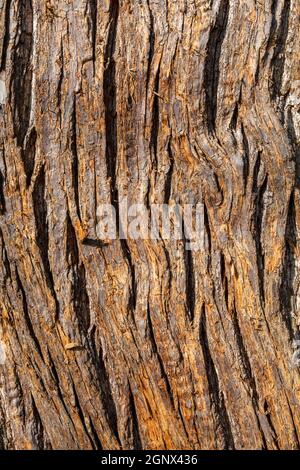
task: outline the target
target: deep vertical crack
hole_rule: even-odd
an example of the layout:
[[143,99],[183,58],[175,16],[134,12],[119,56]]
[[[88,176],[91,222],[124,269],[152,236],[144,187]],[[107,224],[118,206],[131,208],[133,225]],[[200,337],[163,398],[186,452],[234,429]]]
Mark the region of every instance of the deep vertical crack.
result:
[[207,119],[207,126],[210,133],[215,133],[215,124],[217,112],[217,100],[219,80],[221,51],[223,42],[225,37],[229,13],[229,0],[221,0],[219,8],[214,25],[211,29],[208,42],[205,62],[204,67],[204,79],[205,101],[205,108]]

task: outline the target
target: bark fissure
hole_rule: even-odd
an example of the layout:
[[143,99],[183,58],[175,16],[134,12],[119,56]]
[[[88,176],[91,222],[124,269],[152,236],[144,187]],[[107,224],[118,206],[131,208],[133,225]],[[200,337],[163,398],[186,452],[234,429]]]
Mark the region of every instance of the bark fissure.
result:
[[1,215],[5,214],[6,210],[6,204],[4,191],[5,183],[5,179],[0,169],[0,215]]
[[44,450],[45,448],[45,443],[47,439],[44,433],[44,430],[41,418],[38,410],[35,403],[34,397],[31,394],[32,419],[33,418],[31,427],[31,431],[33,440],[34,448],[37,450]]
[[229,2],[226,0],[221,0],[218,12],[213,26],[210,32],[207,48],[204,70],[204,86],[206,99],[205,104],[205,108],[207,119],[207,128],[210,133],[214,133],[217,109],[217,101],[220,67],[220,61],[222,46],[225,36],[229,13]]
[[172,181],[174,169],[174,158],[172,153],[171,144],[171,138],[168,143],[167,149],[168,153],[169,161],[169,168],[166,176],[164,194],[164,203],[167,204],[169,203],[172,191]]
[[91,0],[89,1],[90,13],[90,28],[91,32],[92,52],[93,59],[94,65],[96,60],[97,33],[98,10],[97,0]]
[[293,315],[294,307],[293,303],[294,293],[293,286],[296,273],[295,260],[295,256],[294,252],[297,242],[294,199],[294,195],[292,192],[290,199],[289,207],[286,226],[285,241],[285,253],[283,261],[283,267],[281,276],[280,293],[280,297],[282,317],[287,329],[291,342],[295,336],[292,315]]
[[70,261],[70,266],[72,270],[72,276],[73,280],[72,285],[72,300],[76,316],[79,322],[80,329],[82,332],[84,339],[89,331],[90,323],[90,311],[89,298],[87,290],[86,272],[84,265],[80,260],[76,236],[74,228],[69,215],[68,214],[67,223],[67,251],[66,256]]
[[263,303],[265,302],[264,281],[265,260],[264,249],[262,240],[262,236],[263,218],[265,208],[264,205],[264,195],[267,189],[268,179],[268,175],[263,176],[262,182],[259,182],[259,176],[262,180],[260,172],[261,168],[261,155],[262,154],[258,153],[253,172],[253,193],[255,198],[254,203],[255,209],[254,207],[253,229],[255,242],[256,246],[258,275],[260,294]]
[[32,175],[34,170],[36,151],[36,149],[37,133],[35,128],[33,127],[30,131],[30,132],[24,143],[24,149],[21,150],[23,162],[24,162],[24,166],[26,174],[26,182],[28,187],[30,186]]
[[81,220],[80,206],[79,187],[79,162],[78,158],[77,139],[77,128],[76,105],[76,96],[74,96],[73,101],[73,106],[71,122],[70,145],[72,157],[72,186],[74,189],[75,197],[75,201],[77,213],[79,220]]
[[40,169],[39,173],[35,181],[34,188],[32,194],[33,208],[35,216],[36,230],[36,239],[45,273],[46,281],[49,288],[55,301],[56,307],[56,316],[59,314],[59,305],[54,286],[53,274],[52,273],[48,254],[49,246],[49,238],[47,214],[47,203],[45,198],[46,186],[46,180],[45,169],[44,164]]
[[[61,112],[62,100],[62,92],[63,82],[65,77],[64,64],[64,48],[63,39],[61,39],[60,52],[59,54],[61,66],[60,67],[60,71],[59,78],[57,86],[57,105],[59,116],[60,126],[61,128],[61,123],[62,115],[61,117],[62,111]],[[74,100],[75,102],[75,97]]]
[[[148,91],[151,72],[151,67],[153,59],[154,53],[155,40],[154,23],[153,14],[151,9],[150,6],[149,0],[147,0],[148,9],[149,13],[149,42],[148,59],[148,63],[146,81],[146,96],[148,95]],[[146,118],[146,112],[145,114],[145,120]]]
[[224,449],[234,449],[234,442],[230,422],[226,408],[223,394],[220,388],[218,377],[209,347],[207,330],[205,305],[203,304],[200,321],[199,338],[204,358],[206,372],[208,383],[212,409],[216,417],[216,434],[220,431],[223,443]]
[[[188,248],[185,248],[185,267],[186,289],[186,299],[188,314],[190,321],[193,322],[195,312],[196,300],[195,284],[194,265],[192,250]],[[185,239],[184,242],[186,244],[190,242],[189,240]]]
[[[300,204],[299,100],[298,87],[299,1],[270,0],[266,3],[222,0],[181,1],[57,0],[0,0],[0,366],[3,385],[0,400],[0,447],[24,449],[295,449],[299,448],[300,280],[299,246]],[[131,212],[127,225],[121,217],[121,199],[146,206],[149,234],[134,238]],[[170,219],[166,205],[179,205],[183,232],[178,240],[174,238],[175,220],[160,219],[157,240],[153,236],[154,204],[165,203],[164,218]],[[116,241],[100,235],[100,205],[112,203],[116,214]],[[199,250],[194,246],[195,210],[189,218],[184,205],[191,202],[204,204]],[[171,237],[167,237],[162,223],[170,223]]]
[[281,89],[284,70],[285,56],[284,52],[285,50],[288,33],[289,21],[291,5],[291,0],[285,0],[281,13],[280,23],[278,28],[276,44],[273,55],[271,61],[272,71],[271,94],[272,100],[280,96],[280,91]]
[[12,84],[11,88],[13,93],[14,127],[18,145],[22,147],[29,126],[31,109],[32,87],[32,73],[31,60],[33,45],[33,12],[31,0],[19,0],[18,5],[19,24],[20,32],[18,41],[14,49],[13,59],[14,75],[12,78]]
[[143,448],[140,434],[139,427],[138,419],[133,394],[129,385],[130,396],[129,399],[130,403],[130,407],[132,419],[132,427],[133,441],[133,445],[134,449],[139,450]]
[[110,11],[110,25],[104,57],[105,70],[103,80],[103,87],[105,111],[106,139],[106,144],[105,153],[107,168],[107,174],[110,182],[111,192],[111,202],[113,206],[117,207],[118,196],[116,171],[117,167],[118,141],[117,124],[118,126],[117,115],[117,100],[116,77],[116,62],[114,56],[116,48],[117,29],[119,13],[119,0],[111,2]]
[[164,380],[168,396],[172,404],[173,408],[175,408],[174,398],[171,385],[166,371],[164,365],[163,361],[160,355],[157,347],[157,343],[155,339],[151,317],[150,309],[148,304],[147,313],[147,329],[149,338],[151,342],[153,353],[156,355],[158,362],[160,370],[161,376]]
[[74,382],[72,384],[73,394],[75,401],[74,400],[75,407],[77,410],[79,419],[80,419],[82,426],[90,442],[91,448],[96,451],[98,444],[94,441],[93,436],[94,438],[93,433],[91,433],[87,427],[87,423],[88,417],[86,416],[85,415],[80,403],[76,389]]
[[253,409],[256,417],[258,429],[261,434],[262,440],[262,449],[267,449],[268,447],[266,438],[262,427],[260,422],[259,413],[259,396],[256,385],[254,377],[252,371],[250,360],[245,346],[243,337],[241,332],[238,318],[236,309],[234,307],[233,312],[233,324],[240,357],[245,381],[249,388],[251,396]]
[[249,165],[250,155],[249,144],[245,130],[243,125],[242,123],[241,127],[243,146],[244,152],[243,157],[244,161],[243,162],[243,170],[244,188],[244,193],[245,193],[248,181],[250,169],[250,163]]
[[117,440],[120,444],[120,439],[118,431],[118,419],[116,405],[114,400],[112,391],[107,370],[104,361],[102,348],[101,347],[99,353],[97,357],[95,357],[96,367],[102,396],[102,400],[104,407],[106,411],[106,415],[111,429]]
[[8,46],[10,34],[9,27],[10,29],[10,18],[11,4],[11,0],[6,0],[5,5],[5,10],[4,23],[3,25],[4,29],[4,33],[2,42],[1,59],[0,68],[0,72],[5,69],[7,53],[8,51]]
[[34,329],[30,316],[28,304],[26,296],[25,290],[21,281],[17,268],[15,268],[16,280],[19,291],[21,293],[23,310],[24,315],[24,319],[26,323],[29,333],[30,336],[34,342],[35,346],[36,349],[42,360],[43,360],[43,356],[40,344]]
[[131,281],[130,286],[130,296],[128,304],[128,307],[131,312],[135,310],[136,308],[137,299],[136,280],[135,268],[127,241],[124,239],[122,240],[121,241],[121,246],[123,254],[127,262],[127,264],[129,271]]
[[55,363],[50,353],[49,348],[48,350],[48,360],[52,377],[56,385],[56,390],[57,396],[59,400],[62,405],[63,409],[67,416],[70,421],[71,422],[72,422],[71,411],[64,397],[63,391],[63,387],[57,370],[55,364]]
[[152,121],[151,138],[150,143],[153,153],[153,169],[157,170],[158,161],[157,158],[158,144],[159,122],[160,124],[159,117],[160,113],[159,112],[160,107],[159,106],[159,92],[160,70],[160,62],[156,73],[154,85],[154,89],[153,94],[154,94],[152,111]]

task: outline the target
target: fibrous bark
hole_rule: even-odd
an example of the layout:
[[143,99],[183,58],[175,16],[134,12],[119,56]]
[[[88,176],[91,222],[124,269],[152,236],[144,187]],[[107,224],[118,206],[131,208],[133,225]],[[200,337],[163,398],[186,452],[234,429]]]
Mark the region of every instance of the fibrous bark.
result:
[[[0,0],[0,359],[1,383],[0,406],[0,445],[6,449],[244,449],[296,449],[300,447],[299,313],[300,285],[299,256],[300,210],[299,175],[299,0]],[[119,240],[98,244],[96,229],[98,204],[112,203],[116,209],[125,196],[131,204],[184,203],[190,199],[203,203],[205,224],[204,249],[187,252],[184,241]]]

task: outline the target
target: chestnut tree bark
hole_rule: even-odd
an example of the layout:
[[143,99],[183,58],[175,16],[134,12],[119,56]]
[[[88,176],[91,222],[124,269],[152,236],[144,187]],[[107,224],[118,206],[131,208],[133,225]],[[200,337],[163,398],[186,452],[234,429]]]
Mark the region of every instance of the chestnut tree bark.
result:
[[[0,0],[0,437],[3,449],[296,449],[300,447],[299,312],[300,155],[299,150],[299,0]],[[112,203],[116,210],[125,196],[130,204],[185,203],[191,199],[204,205],[205,232],[204,249],[188,252],[184,241],[117,239],[103,244],[96,237],[98,204]]]

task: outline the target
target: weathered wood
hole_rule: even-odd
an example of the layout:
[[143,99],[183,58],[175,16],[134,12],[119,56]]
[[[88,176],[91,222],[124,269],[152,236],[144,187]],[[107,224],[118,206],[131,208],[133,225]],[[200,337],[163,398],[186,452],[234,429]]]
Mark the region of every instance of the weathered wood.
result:
[[[0,445],[6,449],[135,449],[226,449],[295,449],[300,447],[299,366],[299,232],[300,228],[299,161],[299,0],[0,0],[0,345],[1,392],[0,397]],[[205,205],[205,250],[186,252],[184,241],[118,240],[102,244],[97,242],[97,207],[112,202],[117,210],[124,196],[130,203],[184,203],[192,197]]]

